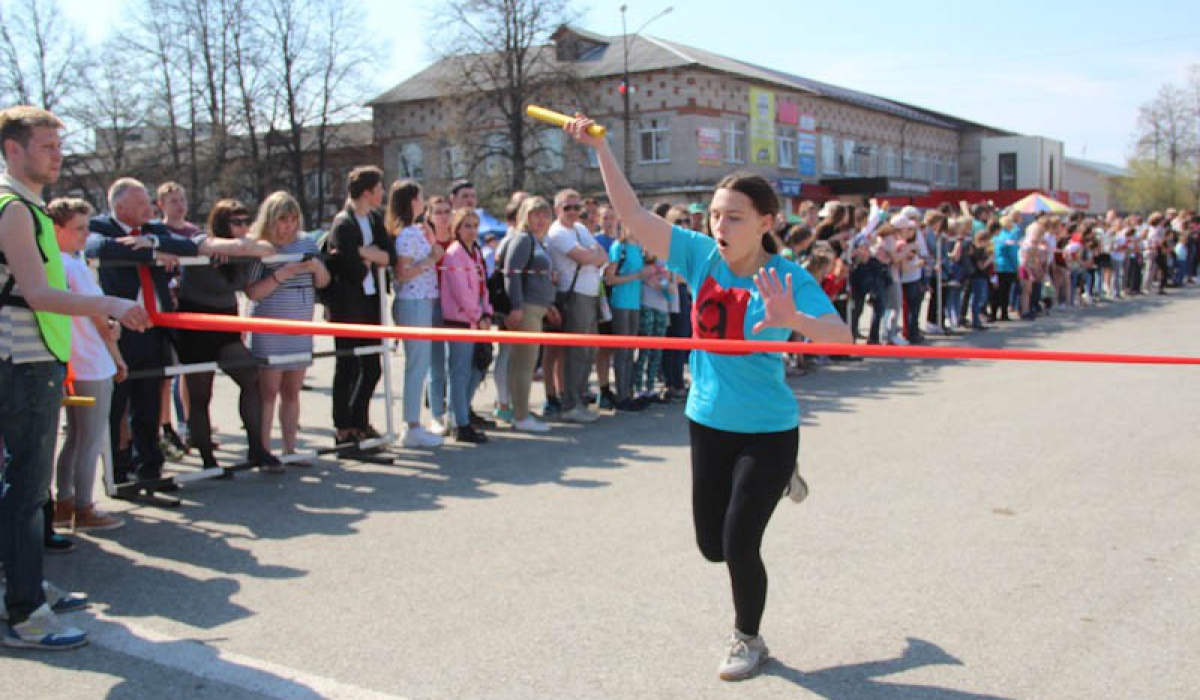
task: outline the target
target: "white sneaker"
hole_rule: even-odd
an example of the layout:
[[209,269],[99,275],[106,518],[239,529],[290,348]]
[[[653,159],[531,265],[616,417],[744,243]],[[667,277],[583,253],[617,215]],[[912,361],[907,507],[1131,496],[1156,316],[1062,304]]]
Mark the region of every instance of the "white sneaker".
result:
[[560,418],[562,421],[574,423],[587,424],[593,423],[599,418],[598,414],[594,413],[582,406],[577,406],[571,410],[562,414]]
[[940,335],[944,334],[944,330],[942,327],[932,324],[924,324],[923,332],[928,335]]
[[897,346],[907,346],[910,344],[902,335],[897,335],[890,339],[890,344]]
[[433,434],[420,427],[410,427],[406,431],[402,439],[402,445],[405,447],[414,447],[418,448],[429,447],[440,447],[443,443],[443,437]]
[[444,419],[442,420],[435,418],[429,422],[428,432],[436,436],[444,436],[448,434],[450,430],[449,421]]
[[798,505],[806,499],[809,493],[808,487],[804,479],[800,476],[797,464],[797,469],[792,475],[789,483],[784,492],[784,496],[788,498]]
[[82,646],[87,643],[86,633],[79,629],[62,624],[51,609],[49,603],[44,603],[32,613],[28,619],[16,625],[5,625],[3,644],[9,647],[48,650],[65,650]]
[[725,658],[719,668],[719,675],[722,680],[729,681],[737,681],[749,678],[756,674],[769,657],[769,651],[761,635],[747,639],[739,633],[735,631],[728,640],[729,647]]
[[523,419],[517,420],[512,424],[514,429],[524,432],[536,432],[541,433],[550,431],[550,426],[530,415]]

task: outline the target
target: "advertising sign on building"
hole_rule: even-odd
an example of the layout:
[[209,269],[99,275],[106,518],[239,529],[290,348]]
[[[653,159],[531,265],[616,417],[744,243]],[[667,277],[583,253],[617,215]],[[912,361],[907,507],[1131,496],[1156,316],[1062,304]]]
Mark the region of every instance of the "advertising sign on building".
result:
[[773,92],[752,87],[749,92],[749,120],[750,162],[755,165],[773,166],[776,162],[775,131],[775,97]]
[[698,153],[698,164],[704,166],[718,166],[722,164],[721,129],[714,127],[699,127],[697,131]]
[[799,130],[806,132],[816,132],[817,128],[817,124],[815,116],[811,114],[804,113],[799,115]]
[[799,121],[799,106],[796,102],[786,99],[780,97],[777,101],[777,119],[780,124],[791,125],[797,125]]
[[801,177],[817,177],[817,137],[815,133],[799,133],[797,138],[798,150],[798,172]]

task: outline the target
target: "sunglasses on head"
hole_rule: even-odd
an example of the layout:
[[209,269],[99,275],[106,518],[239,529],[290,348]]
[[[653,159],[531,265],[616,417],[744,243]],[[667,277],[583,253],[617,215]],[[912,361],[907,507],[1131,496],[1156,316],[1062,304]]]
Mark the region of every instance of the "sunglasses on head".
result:
[[562,208],[565,211],[580,211],[584,207],[580,204],[570,204],[568,205],[563,205]]
[[230,225],[245,226],[249,225],[251,223],[251,219],[248,217],[231,217],[229,220]]

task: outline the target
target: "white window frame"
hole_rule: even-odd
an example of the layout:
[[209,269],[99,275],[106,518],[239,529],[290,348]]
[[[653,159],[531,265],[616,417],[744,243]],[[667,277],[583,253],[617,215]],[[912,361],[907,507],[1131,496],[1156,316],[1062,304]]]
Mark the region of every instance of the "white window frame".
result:
[[778,154],[778,168],[791,170],[796,168],[798,163],[798,143],[795,130],[782,129],[777,132]]
[[543,129],[535,132],[535,138],[538,142],[539,150],[535,159],[535,167],[542,172],[558,172],[564,170],[566,165],[565,156],[565,132],[560,129]]
[[400,178],[422,179],[426,176],[423,159],[423,150],[420,143],[414,141],[400,144],[398,148],[397,171]]
[[729,120],[726,125],[723,136],[724,138],[725,162],[741,164],[746,162],[747,145],[746,140],[746,125],[736,120]]
[[638,163],[644,165],[670,163],[670,123],[668,117],[647,117],[639,121],[638,128]]
[[442,176],[443,179],[451,180],[468,176],[465,150],[461,144],[449,144],[443,146],[441,154]]
[[914,170],[913,153],[911,150],[905,149],[902,156],[902,172],[901,177],[906,178],[910,178],[914,177]]
[[958,160],[956,156],[951,156],[949,159],[947,176],[948,180],[947,184],[951,187],[957,189],[959,184]]
[[920,180],[927,181],[930,179],[929,174],[929,163],[928,154],[921,152],[916,155],[916,178]]
[[857,144],[853,139],[844,139],[842,143],[842,167],[846,176],[859,176],[858,158],[855,151]]
[[940,186],[945,184],[945,172],[942,155],[936,153],[933,158],[933,180],[934,184]]
[[840,174],[838,146],[836,138],[830,135],[822,135],[821,140],[821,174]]

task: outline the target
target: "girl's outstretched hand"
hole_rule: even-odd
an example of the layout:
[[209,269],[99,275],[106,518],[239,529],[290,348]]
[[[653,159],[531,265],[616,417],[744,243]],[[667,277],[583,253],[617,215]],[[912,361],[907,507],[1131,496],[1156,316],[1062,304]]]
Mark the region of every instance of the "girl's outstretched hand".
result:
[[791,322],[795,319],[796,311],[791,273],[786,275],[786,283],[781,281],[775,268],[762,268],[755,274],[753,279],[762,299],[764,307],[764,316],[753,328],[753,333],[759,333],[770,327],[791,327]]

